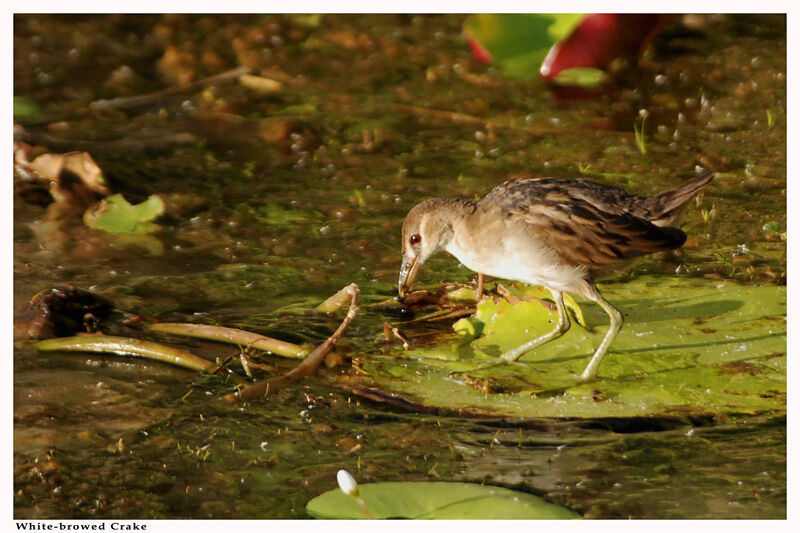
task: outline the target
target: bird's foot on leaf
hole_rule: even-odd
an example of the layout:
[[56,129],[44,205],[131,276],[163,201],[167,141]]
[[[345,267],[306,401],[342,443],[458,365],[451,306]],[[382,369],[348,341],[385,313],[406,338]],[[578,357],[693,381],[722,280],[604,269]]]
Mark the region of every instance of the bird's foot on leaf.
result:
[[574,373],[573,378],[577,384],[583,384],[595,381],[596,379],[596,375],[588,375],[585,373],[579,375]]
[[474,370],[479,370],[504,364],[511,364],[523,367],[528,369],[528,365],[520,362],[513,358],[504,357],[505,353],[497,357],[493,357],[487,353],[474,343],[471,346],[472,349],[480,354],[490,358],[491,359],[478,365]]

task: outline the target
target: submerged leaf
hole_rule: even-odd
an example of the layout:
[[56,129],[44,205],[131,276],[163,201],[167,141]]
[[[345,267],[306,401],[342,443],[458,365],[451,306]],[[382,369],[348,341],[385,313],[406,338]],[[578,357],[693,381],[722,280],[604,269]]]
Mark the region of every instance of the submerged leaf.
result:
[[251,211],[257,220],[265,225],[283,227],[289,227],[297,225],[295,224],[311,223],[319,225],[324,221],[324,215],[315,211],[296,209],[287,209],[275,203],[267,203]]
[[[572,519],[581,518],[578,514],[568,509],[547,502],[536,496],[499,487],[453,482],[385,482],[359,485],[359,493],[372,518],[381,519],[403,518],[412,519]],[[364,512],[353,498],[347,496],[337,488],[320,495],[308,502],[306,510],[313,518],[328,519],[364,519]]]

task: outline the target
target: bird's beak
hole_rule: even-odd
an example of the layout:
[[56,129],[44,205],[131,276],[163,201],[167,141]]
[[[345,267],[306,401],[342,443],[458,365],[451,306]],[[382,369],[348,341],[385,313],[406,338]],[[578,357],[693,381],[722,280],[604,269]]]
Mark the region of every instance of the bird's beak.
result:
[[417,256],[410,258],[406,255],[403,256],[398,283],[398,294],[400,298],[403,298],[406,294],[417,273],[421,264],[418,260]]

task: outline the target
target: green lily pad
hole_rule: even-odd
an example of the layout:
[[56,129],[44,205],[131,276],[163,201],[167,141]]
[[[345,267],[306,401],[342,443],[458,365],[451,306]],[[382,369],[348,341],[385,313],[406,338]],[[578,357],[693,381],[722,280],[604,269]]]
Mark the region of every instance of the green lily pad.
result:
[[[383,482],[359,485],[359,495],[363,500],[372,519],[404,518],[409,519],[574,519],[581,517],[571,510],[547,502],[533,495],[499,487],[453,482]],[[365,519],[364,512],[352,497],[345,495],[339,488],[322,494],[308,502],[306,509],[311,517],[323,519]]]
[[[743,286],[731,282],[646,276],[624,283],[601,285],[602,293],[623,312],[626,322],[600,367],[597,381],[580,385],[576,380],[608,329],[608,317],[595,303],[587,302],[582,305],[588,329],[574,323],[565,335],[520,357],[525,366],[505,365],[476,370],[487,356],[495,356],[555,328],[557,315],[537,299],[513,304],[483,299],[475,316],[459,323],[460,334],[453,335],[452,340],[414,350],[394,352],[394,357],[376,357],[361,367],[371,374],[376,387],[407,395],[424,404],[455,409],[470,408],[504,415],[523,416],[588,417],[662,415],[680,413],[751,413],[786,410],[786,288],[778,286]],[[488,382],[489,395],[484,387],[473,387],[474,382]]]
[[555,42],[568,35],[584,16],[583,14],[479,14],[468,17],[464,26],[468,35],[480,43],[491,55],[494,62],[509,76],[524,79],[534,77],[539,71],[540,65]]
[[104,199],[84,214],[84,221],[89,227],[114,234],[126,234],[143,235],[153,233],[159,230],[160,226],[151,221],[162,215],[165,208],[163,200],[158,195],[152,195],[142,203],[135,205],[131,205],[122,194],[115,194]]

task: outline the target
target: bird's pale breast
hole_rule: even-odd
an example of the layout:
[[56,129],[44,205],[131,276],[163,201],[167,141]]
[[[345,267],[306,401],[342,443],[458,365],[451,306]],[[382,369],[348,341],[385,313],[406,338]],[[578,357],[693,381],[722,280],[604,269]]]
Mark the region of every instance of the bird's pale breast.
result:
[[566,265],[559,259],[558,255],[541,240],[527,231],[523,222],[487,212],[479,212],[474,215],[458,221],[453,226],[453,238],[446,249],[470,270],[499,278],[519,281],[530,284],[543,285],[560,290],[569,290],[586,278],[586,269]]

